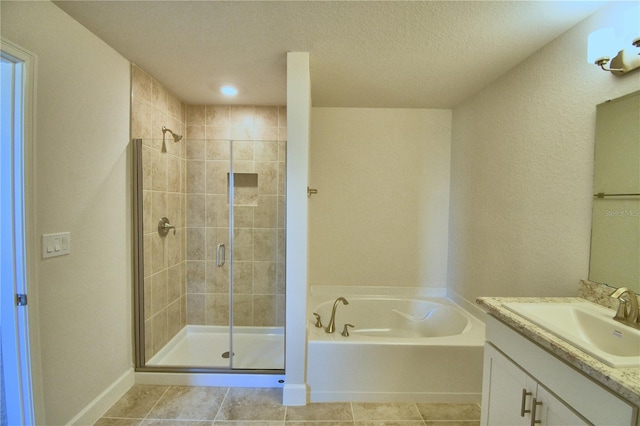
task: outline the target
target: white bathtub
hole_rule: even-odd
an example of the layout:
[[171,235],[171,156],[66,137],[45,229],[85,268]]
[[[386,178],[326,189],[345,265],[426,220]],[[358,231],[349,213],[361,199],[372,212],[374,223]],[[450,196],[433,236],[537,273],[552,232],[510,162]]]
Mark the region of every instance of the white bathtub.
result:
[[[482,360],[485,335],[483,323],[447,298],[432,296],[445,292],[409,288],[335,287],[321,287],[313,286],[309,300],[307,378],[312,402],[358,401],[363,402],[480,402],[482,383]],[[350,301],[348,305],[338,303],[334,333],[328,334],[325,329],[315,327],[314,312],[320,314],[325,328],[329,321],[334,300],[341,296]],[[348,337],[340,335],[346,323],[353,324]]]

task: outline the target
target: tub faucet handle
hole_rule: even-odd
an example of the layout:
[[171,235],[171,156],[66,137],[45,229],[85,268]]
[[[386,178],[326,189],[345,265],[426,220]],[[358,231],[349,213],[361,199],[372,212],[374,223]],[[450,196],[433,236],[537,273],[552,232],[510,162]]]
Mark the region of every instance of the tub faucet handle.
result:
[[315,327],[320,328],[324,327],[321,321],[321,316],[317,313],[313,313],[316,319]]
[[347,337],[349,336],[348,327],[350,327],[354,328],[354,325],[350,324],[345,324],[343,330],[341,334],[342,336]]

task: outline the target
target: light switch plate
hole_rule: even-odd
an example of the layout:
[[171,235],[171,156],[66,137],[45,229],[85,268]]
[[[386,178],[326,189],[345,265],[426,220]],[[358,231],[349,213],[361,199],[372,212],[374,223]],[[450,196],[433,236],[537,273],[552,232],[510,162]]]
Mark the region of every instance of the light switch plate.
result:
[[62,232],[64,233],[47,234],[43,234],[42,239],[42,257],[46,258],[70,254],[71,250],[71,245],[70,232]]

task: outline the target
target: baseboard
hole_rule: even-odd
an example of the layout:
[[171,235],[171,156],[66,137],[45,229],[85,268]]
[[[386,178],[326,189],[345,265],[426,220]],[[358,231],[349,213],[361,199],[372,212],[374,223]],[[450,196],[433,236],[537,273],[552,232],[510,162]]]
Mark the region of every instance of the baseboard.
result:
[[279,388],[283,387],[284,375],[276,374],[231,374],[217,373],[213,374],[205,373],[173,373],[151,372],[135,372],[135,384],[154,385],[193,386],[226,387],[258,387]]
[[424,403],[480,403],[481,399],[481,393],[456,393],[398,392],[343,392],[325,391],[315,392],[310,392],[310,402],[401,402]]
[[115,381],[71,420],[66,424],[71,425],[92,425],[112,406],[134,385],[135,377],[133,368],[130,368]]
[[283,388],[283,405],[292,406],[301,406],[306,405],[307,401],[307,386],[304,384],[285,384]]

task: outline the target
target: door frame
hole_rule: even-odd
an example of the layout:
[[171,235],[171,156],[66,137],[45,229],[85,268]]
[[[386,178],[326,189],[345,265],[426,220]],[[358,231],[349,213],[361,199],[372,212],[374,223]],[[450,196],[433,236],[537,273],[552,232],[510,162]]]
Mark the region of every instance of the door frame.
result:
[[[11,156],[12,168],[11,199],[8,213],[11,220],[6,225],[11,234],[7,240],[10,246],[14,260],[8,262],[11,267],[9,274],[14,273],[13,286],[2,285],[2,321],[4,325],[2,334],[4,374],[11,373],[10,386],[6,393],[9,411],[9,419],[18,419],[20,424],[31,424],[44,423],[44,415],[40,369],[38,329],[37,324],[36,266],[38,241],[35,235],[35,215],[36,209],[34,193],[35,172],[34,163],[35,119],[36,105],[35,100],[37,59],[36,55],[2,37],[0,44],[2,58],[19,65],[20,81],[18,104],[13,111],[18,115],[12,118],[13,123],[17,122],[18,132],[11,131]],[[28,297],[26,306],[17,307],[16,294],[24,294]],[[3,212],[3,227],[5,222]]]

